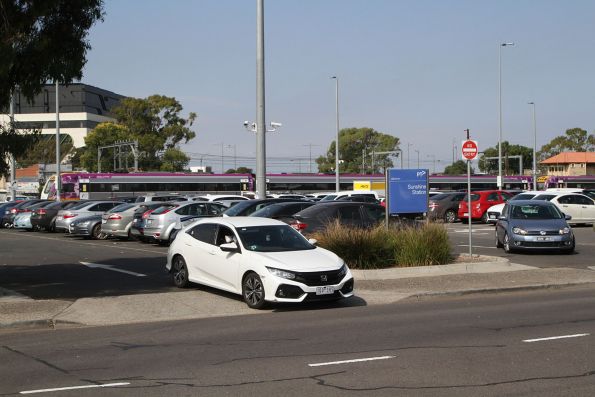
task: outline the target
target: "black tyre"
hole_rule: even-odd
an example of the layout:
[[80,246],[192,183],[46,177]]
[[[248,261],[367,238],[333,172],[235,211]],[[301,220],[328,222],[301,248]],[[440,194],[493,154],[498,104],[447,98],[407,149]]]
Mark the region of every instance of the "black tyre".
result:
[[101,232],[101,224],[96,224],[92,229],[91,234],[91,238],[96,240],[100,238]]
[[242,295],[245,302],[250,308],[257,309],[262,309],[265,305],[265,294],[264,287],[260,278],[256,273],[252,272],[246,275],[243,280],[242,285]]
[[174,285],[179,288],[185,288],[189,285],[188,276],[188,270],[184,258],[179,255],[173,258],[172,269],[171,273],[172,275],[172,280]]
[[488,222],[488,216],[487,211],[482,215],[481,219],[482,223],[487,224]]
[[510,245],[510,241],[509,237],[507,233],[504,234],[503,243],[502,242],[504,250],[507,253],[511,253],[512,251],[512,249]]
[[457,218],[457,214],[452,210],[447,210],[444,215],[444,222],[447,223],[453,223],[455,222]]
[[563,253],[570,255],[570,254],[574,254],[575,250],[575,240],[573,236],[572,245],[570,247],[563,251]]

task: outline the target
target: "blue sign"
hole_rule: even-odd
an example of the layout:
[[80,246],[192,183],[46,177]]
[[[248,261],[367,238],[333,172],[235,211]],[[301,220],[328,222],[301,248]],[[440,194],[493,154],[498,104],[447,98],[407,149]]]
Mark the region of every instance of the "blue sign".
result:
[[389,214],[422,213],[427,213],[428,209],[428,179],[429,171],[426,169],[388,169],[388,208]]

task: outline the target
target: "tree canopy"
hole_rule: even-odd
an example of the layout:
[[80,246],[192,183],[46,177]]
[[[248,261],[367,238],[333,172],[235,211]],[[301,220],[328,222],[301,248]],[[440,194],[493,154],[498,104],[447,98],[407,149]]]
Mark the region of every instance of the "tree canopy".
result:
[[[186,120],[179,115],[184,107],[174,98],[158,95],[154,95],[144,99],[138,98],[124,98],[120,104],[112,109],[117,121],[116,123],[101,123],[85,137],[85,148],[81,149],[80,161],[82,167],[90,171],[97,169],[97,153],[98,147],[113,144],[118,141],[132,141],[137,140],[140,154],[138,162],[140,170],[182,171],[187,168],[190,158],[178,149],[178,145],[192,139],[197,135],[190,128],[197,117],[195,113],[190,113]],[[113,170],[113,158],[115,150],[106,149],[102,154],[101,170]]]
[[[0,109],[7,111],[11,94],[17,87],[27,99],[32,99],[41,89],[44,83],[48,81],[70,82],[74,79],[81,79],[87,52],[91,47],[87,39],[88,31],[93,24],[102,18],[103,0],[0,0],[0,66]],[[8,154],[12,154],[16,157],[22,156],[37,140],[36,134],[26,135],[17,133],[8,126],[0,126],[0,174],[6,174],[8,167],[6,160]]]
[[[519,159],[515,158],[511,160],[510,156],[517,156],[521,155],[523,163],[522,169],[532,169],[533,155],[533,149],[522,145],[512,145],[507,141],[502,141],[502,167],[504,175],[515,175],[519,173]],[[498,145],[485,149],[479,160],[479,169],[483,172],[491,174],[498,172]],[[495,159],[485,159],[488,157],[491,157]]]
[[252,174],[253,172],[254,171],[250,168],[242,166],[241,166],[236,169],[234,169],[232,168],[225,171],[225,174]]
[[[467,174],[467,166],[466,161],[460,160],[458,160],[452,164],[446,167],[445,166],[444,174],[447,175],[458,175]],[[473,175],[474,171],[473,167],[471,167],[471,168],[471,172]]]
[[[375,173],[384,168],[392,167],[393,164],[389,154],[372,155],[373,152],[381,152],[394,151],[398,150],[399,144],[399,138],[379,132],[371,128],[364,127],[362,128],[348,128],[340,130],[339,135],[339,148],[340,172],[345,173]],[[327,151],[326,156],[321,156],[315,160],[318,165],[319,172],[324,173],[330,173],[334,172],[335,166],[335,148],[336,142],[332,141]]]
[[581,152],[593,151],[595,148],[595,134],[588,134],[587,131],[580,128],[573,128],[565,130],[565,134],[554,138],[547,144],[542,146],[539,155],[540,159],[544,160],[566,151]]

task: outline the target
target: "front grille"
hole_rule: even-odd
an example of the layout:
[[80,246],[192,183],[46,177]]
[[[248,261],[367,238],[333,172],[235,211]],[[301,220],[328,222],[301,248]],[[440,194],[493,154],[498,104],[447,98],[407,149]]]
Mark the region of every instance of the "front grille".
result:
[[[300,282],[309,286],[317,286],[334,285],[339,283],[344,276],[344,274],[341,274],[341,269],[332,271],[316,272],[309,272],[295,273],[295,281]],[[326,277],[326,280],[323,279]]]
[[[546,236],[559,235],[559,231],[557,230],[547,230],[543,235]],[[541,231],[529,231],[528,230],[527,235],[538,236],[542,235],[541,233]]]
[[304,300],[306,302],[320,301],[331,300],[337,300],[341,298],[342,298],[342,296],[338,290],[332,294],[322,295],[318,295],[317,296],[315,292],[310,293],[309,292]]
[[527,247],[534,247],[538,248],[540,247],[545,248],[550,247],[565,247],[565,246],[564,242],[535,242],[523,241],[520,246]]

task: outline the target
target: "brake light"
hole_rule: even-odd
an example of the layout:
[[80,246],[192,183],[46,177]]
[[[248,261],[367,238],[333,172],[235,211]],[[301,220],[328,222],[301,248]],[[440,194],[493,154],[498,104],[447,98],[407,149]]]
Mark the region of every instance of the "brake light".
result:
[[153,209],[149,210],[148,210],[143,213],[142,217],[143,219],[147,219],[149,217],[150,213],[151,213],[155,210]]
[[118,214],[113,214],[108,217],[109,220],[120,220],[123,218]]
[[290,225],[291,227],[300,232],[305,229],[307,228],[307,224],[297,220],[291,224]]
[[77,214],[65,214],[63,217],[63,219],[68,219],[73,218],[79,215]]
[[40,209],[35,212],[39,215],[44,215],[46,214],[46,210],[44,209]]
[[16,214],[18,211],[18,209],[14,208],[10,210],[11,215],[12,214]]

